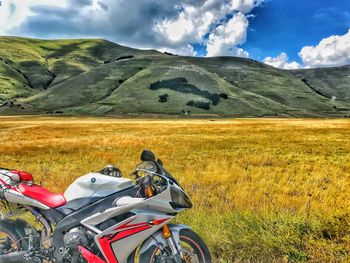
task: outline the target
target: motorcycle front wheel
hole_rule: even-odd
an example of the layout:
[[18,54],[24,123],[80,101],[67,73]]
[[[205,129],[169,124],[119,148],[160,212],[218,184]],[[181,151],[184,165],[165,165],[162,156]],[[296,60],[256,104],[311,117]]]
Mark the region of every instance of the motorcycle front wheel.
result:
[[[181,253],[181,258],[183,263],[210,263],[212,262],[210,253],[206,245],[202,239],[194,232],[189,229],[185,229],[180,231],[180,241],[182,250]],[[171,253],[166,248],[161,250],[158,246],[151,246],[144,254],[140,255],[139,262],[152,263],[167,263],[174,262],[169,255]]]

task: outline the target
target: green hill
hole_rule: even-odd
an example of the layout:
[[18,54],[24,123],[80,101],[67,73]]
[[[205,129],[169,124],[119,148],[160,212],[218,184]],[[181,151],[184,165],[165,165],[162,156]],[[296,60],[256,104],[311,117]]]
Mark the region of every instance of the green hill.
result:
[[12,37],[0,37],[0,114],[48,114],[53,113],[98,115],[151,114],[240,116],[285,116],[346,117],[350,116],[350,66],[330,68],[300,70],[290,71],[277,69],[250,59],[230,57],[201,58],[176,56],[171,54],[165,54],[152,50],[139,50],[126,47],[101,39],[47,40],[42,40]]

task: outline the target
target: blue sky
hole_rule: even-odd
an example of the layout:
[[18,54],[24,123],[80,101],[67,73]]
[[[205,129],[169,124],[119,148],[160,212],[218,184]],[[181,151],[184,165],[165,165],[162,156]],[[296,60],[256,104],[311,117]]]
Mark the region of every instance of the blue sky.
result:
[[249,53],[252,57],[260,60],[268,56],[277,56],[282,52],[286,52],[291,60],[301,61],[298,53],[302,47],[310,45],[316,45],[323,39],[333,35],[344,35],[350,27],[350,1],[344,0],[308,0],[304,1],[296,0],[271,0],[266,2],[261,6],[256,8],[253,12],[257,17],[250,19],[250,29],[248,30],[247,41],[243,46]]
[[234,56],[249,57],[280,68],[324,67],[350,64],[350,0],[307,0],[303,1],[297,0],[131,0],[0,0],[0,35],[12,35],[47,39],[64,38],[104,38],[117,43],[137,48],[150,49],[150,48],[182,55],[199,56]]

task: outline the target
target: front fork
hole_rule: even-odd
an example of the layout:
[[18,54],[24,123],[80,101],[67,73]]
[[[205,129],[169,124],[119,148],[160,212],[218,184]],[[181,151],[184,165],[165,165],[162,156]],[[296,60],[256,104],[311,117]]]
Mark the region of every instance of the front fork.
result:
[[[182,262],[181,256],[181,252],[179,249],[180,244],[178,244],[176,243],[172,233],[171,230],[167,224],[165,224],[162,228],[163,238],[166,240],[169,247],[171,249],[172,255],[174,258],[175,262],[180,263]],[[149,187],[148,185],[145,189],[145,193],[147,198],[154,196],[154,191],[150,184]]]
[[175,262],[180,263],[182,262],[182,257],[181,252],[179,249],[180,244],[177,244],[170,229],[168,225],[167,224],[162,227],[163,237],[167,242],[170,249],[171,249],[172,255],[174,258]]

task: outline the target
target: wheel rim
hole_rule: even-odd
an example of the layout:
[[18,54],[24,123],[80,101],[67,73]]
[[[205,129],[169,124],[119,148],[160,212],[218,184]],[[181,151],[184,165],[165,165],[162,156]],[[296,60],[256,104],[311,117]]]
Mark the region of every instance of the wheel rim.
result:
[[203,252],[200,246],[192,239],[186,236],[180,236],[181,251],[182,261],[185,262],[196,263],[205,262],[205,257]]
[[[201,263],[200,259],[201,257],[204,261],[203,254],[200,248],[193,240],[186,237],[180,237],[183,239],[180,241],[181,247],[181,258],[183,263]],[[171,255],[171,251],[167,246],[164,251],[158,248],[154,251],[150,262],[155,263],[170,262],[171,258],[169,255]],[[165,260],[169,260],[170,261],[165,261]]]
[[170,252],[166,246],[165,251],[160,250],[162,249],[156,248],[151,257],[151,263],[160,263],[164,262],[165,259],[169,258]]
[[181,254],[182,262],[185,263],[199,263],[198,255],[196,253],[190,245],[184,242],[181,242]]
[[19,250],[18,245],[13,237],[9,235],[10,234],[4,232],[0,232],[0,255],[9,254],[7,253],[15,252]]

